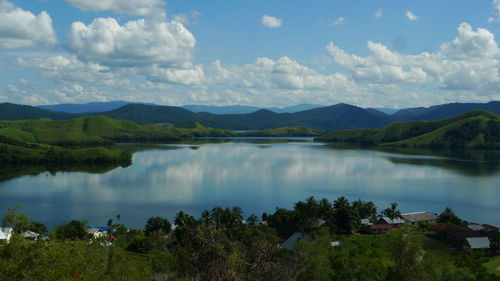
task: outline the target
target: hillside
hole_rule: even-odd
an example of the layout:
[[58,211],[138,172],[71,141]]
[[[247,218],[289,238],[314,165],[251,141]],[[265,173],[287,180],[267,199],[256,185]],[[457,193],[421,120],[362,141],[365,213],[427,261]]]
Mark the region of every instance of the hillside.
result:
[[83,117],[67,120],[35,120],[13,121],[0,121],[0,163],[14,163],[18,164],[27,163],[53,164],[70,163],[104,164],[115,163],[129,164],[131,160],[131,152],[121,151],[110,145],[116,142],[169,142],[201,136],[232,136],[233,132],[217,129],[206,128],[197,123],[188,128],[181,128],[163,127],[156,125],[139,125],[133,122],[124,120],[116,120],[106,117],[100,116],[96,117]]
[[[53,111],[59,112],[72,113],[89,113],[102,112],[114,110],[119,108],[128,104],[132,104],[132,102],[122,101],[112,101],[108,102],[93,102],[82,104],[63,104],[45,105],[37,106],[37,108]],[[153,103],[148,105],[154,105]]]
[[14,120],[37,119],[47,118],[49,119],[58,120],[69,119],[77,116],[66,113],[56,112],[47,110],[25,105],[21,105],[9,103],[0,103],[0,120]]
[[206,128],[198,124],[187,128],[162,127],[158,125],[142,125],[126,120],[117,120],[101,116],[89,116],[66,120],[35,120],[13,121],[0,121],[0,135],[21,142],[68,146],[81,146],[109,144],[113,142],[140,142],[177,141],[195,136],[210,136],[215,135],[219,136],[232,135],[232,132],[216,129]]
[[[111,111],[97,113],[69,114],[50,111],[28,106],[5,104],[12,109],[8,111],[0,110],[0,120],[15,120],[38,119],[44,118],[56,120],[69,119],[81,116],[100,115],[115,119],[127,120],[142,124],[171,124],[177,127],[185,127],[195,122],[207,127],[234,130],[259,130],[286,127],[305,126],[313,129],[324,130],[362,128],[373,128],[387,125],[390,121],[388,117],[355,106],[340,104],[292,113],[277,113],[266,109],[262,109],[248,114],[213,114],[204,112],[196,113],[180,107],[137,104],[129,104]],[[14,114],[8,112],[16,112]]]
[[500,115],[500,101],[493,101],[486,103],[455,103],[445,104],[428,107],[421,107],[404,109],[390,115],[391,120],[396,121],[402,121],[425,120],[431,121],[432,120],[437,120],[447,118],[465,113],[474,110],[482,110],[489,111],[498,115]]
[[326,134],[316,139],[320,141],[350,143],[364,145],[392,146],[409,147],[462,147],[475,148],[500,147],[500,118],[495,114],[485,111],[472,111],[455,117],[434,121],[425,121],[397,122],[380,129],[342,130]]

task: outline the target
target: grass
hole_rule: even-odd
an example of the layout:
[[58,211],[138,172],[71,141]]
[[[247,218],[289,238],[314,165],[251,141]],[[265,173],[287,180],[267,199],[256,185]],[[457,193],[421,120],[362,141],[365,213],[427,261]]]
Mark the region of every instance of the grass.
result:
[[400,147],[437,147],[441,148],[450,147],[483,148],[500,147],[500,117],[492,113],[485,111],[472,111],[461,115],[441,120],[433,121],[425,121],[397,122],[380,129],[365,129],[333,131],[319,137],[317,140],[322,141],[338,142],[370,145]]
[[483,264],[486,268],[487,268],[488,272],[495,274],[498,276],[500,276],[500,256],[498,256],[491,259],[491,260]]

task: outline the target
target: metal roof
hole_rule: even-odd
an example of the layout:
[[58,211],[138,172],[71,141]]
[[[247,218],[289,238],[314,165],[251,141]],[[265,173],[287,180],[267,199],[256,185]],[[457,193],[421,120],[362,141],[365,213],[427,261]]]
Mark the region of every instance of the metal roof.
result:
[[10,240],[10,239],[12,235],[13,229],[11,228],[0,228],[0,240]]
[[428,221],[432,220],[436,220],[438,217],[436,214],[424,211],[420,211],[422,212],[415,212],[402,214],[402,217],[406,220],[411,222]]
[[475,237],[471,238],[466,238],[466,240],[469,245],[471,249],[479,249],[490,248],[490,242],[488,238],[486,237]]

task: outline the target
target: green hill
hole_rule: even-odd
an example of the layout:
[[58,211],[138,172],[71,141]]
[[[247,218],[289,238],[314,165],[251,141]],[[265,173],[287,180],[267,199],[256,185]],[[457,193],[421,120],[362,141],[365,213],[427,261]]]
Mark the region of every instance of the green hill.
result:
[[106,117],[98,116],[91,116],[59,121],[47,120],[1,121],[0,122],[0,136],[6,137],[20,142],[37,143],[67,146],[85,146],[106,145],[114,142],[177,141],[195,136],[207,136],[216,135],[221,136],[233,134],[229,131],[207,128],[200,125],[195,127],[187,128],[162,127],[158,125],[139,125],[133,122],[124,120],[117,120]]
[[462,147],[475,148],[500,147],[500,118],[495,114],[485,111],[472,111],[461,115],[450,118],[434,121],[396,122],[380,129],[365,129],[332,131],[316,139],[320,141],[350,143],[362,145],[368,145],[412,147]]
[[124,120],[117,120],[100,116],[83,117],[67,120],[35,120],[13,121],[0,121],[0,163],[113,163],[129,163],[132,155],[127,152],[122,152],[111,146],[114,142],[171,142],[199,136],[233,136],[232,132],[223,130],[207,128],[197,124],[189,128],[182,128],[164,127],[157,125],[139,125],[133,122]]
[[285,127],[273,129],[246,132],[238,133],[238,136],[245,137],[311,137],[318,136],[326,132],[321,130],[316,130],[301,126],[296,127]]

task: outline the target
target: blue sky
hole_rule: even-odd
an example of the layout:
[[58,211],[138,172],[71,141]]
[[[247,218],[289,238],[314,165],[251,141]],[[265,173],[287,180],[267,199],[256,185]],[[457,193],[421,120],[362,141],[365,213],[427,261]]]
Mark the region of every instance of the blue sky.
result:
[[500,74],[499,51],[496,38],[500,27],[500,0],[468,1],[438,1],[364,0],[360,1],[236,0],[193,1],[187,0],[0,0],[0,101],[26,104],[79,103],[94,101],[125,100],[175,105],[187,104],[281,106],[303,103],[333,104],[343,102],[361,106],[388,107],[424,106],[449,102],[483,102],[500,99]]

